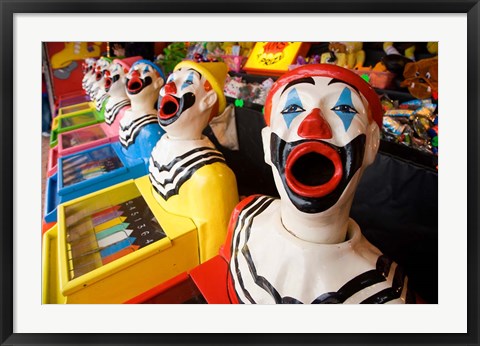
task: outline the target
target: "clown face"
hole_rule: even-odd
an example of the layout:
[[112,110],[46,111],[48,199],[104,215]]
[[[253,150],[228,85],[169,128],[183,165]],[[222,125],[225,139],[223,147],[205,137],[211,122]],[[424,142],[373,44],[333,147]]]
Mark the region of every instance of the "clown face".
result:
[[218,108],[218,97],[210,84],[201,73],[192,68],[182,67],[171,74],[167,80],[165,87],[161,89],[158,103],[159,107],[158,116],[160,125],[164,128],[170,138],[189,139],[198,139],[204,129],[208,124],[213,115],[216,115],[215,105]]
[[108,68],[110,64],[107,60],[101,59],[99,59],[96,64],[93,74],[93,83],[90,90],[90,97],[94,99],[96,98],[99,93],[99,91],[104,91],[104,74],[105,72]]
[[141,102],[146,98],[153,98],[152,103],[158,94],[158,90],[163,84],[163,80],[157,71],[153,67],[146,63],[141,62],[133,65],[126,76],[126,90],[129,97],[132,101],[132,105],[135,102]]
[[94,59],[86,59],[82,66],[82,68],[84,75],[82,82],[83,89],[88,92],[89,92],[90,89],[95,79],[94,77],[94,73],[96,66],[96,62],[98,62]]
[[277,188],[282,198],[290,201],[299,211],[312,214],[326,211],[346,198],[353,197],[353,193],[364,168],[373,161],[378,147],[378,125],[371,119],[368,103],[355,86],[344,80],[327,77],[304,74],[277,88],[271,98],[270,125],[262,132],[267,163],[271,164]]
[[109,96],[124,95],[125,93],[125,77],[128,72],[124,70],[123,66],[117,63],[115,63],[110,66],[110,68],[104,72],[105,91],[111,95]]
[[84,75],[83,79],[82,80],[82,84],[84,84],[91,75],[94,69],[96,60],[92,59],[86,59],[82,64],[82,71]]

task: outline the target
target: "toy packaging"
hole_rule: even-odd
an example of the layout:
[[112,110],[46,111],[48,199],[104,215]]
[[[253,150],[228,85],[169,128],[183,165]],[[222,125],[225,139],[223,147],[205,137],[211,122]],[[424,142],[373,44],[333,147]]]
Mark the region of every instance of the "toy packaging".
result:
[[248,72],[254,74],[278,76],[288,71],[290,65],[296,60],[299,55],[305,55],[310,47],[310,43],[296,42],[257,42],[243,68]]

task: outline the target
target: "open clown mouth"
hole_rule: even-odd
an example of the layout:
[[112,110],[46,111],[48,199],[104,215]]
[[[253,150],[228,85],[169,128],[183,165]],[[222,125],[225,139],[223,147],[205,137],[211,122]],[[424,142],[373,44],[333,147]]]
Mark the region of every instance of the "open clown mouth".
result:
[[162,99],[160,103],[158,115],[160,119],[167,120],[175,116],[180,108],[178,99],[177,98],[171,95],[167,94]]
[[182,114],[190,108],[195,104],[195,96],[192,92],[187,92],[179,98],[171,94],[167,94],[159,99],[158,115],[158,119],[161,126],[167,126],[172,124],[178,120]]
[[271,161],[281,180],[281,186],[277,185],[278,189],[283,189],[295,207],[302,212],[311,213],[316,213],[324,211],[336,204],[355,174],[361,167],[364,155],[366,138],[365,134],[360,134],[344,146],[340,147],[320,140],[302,140],[294,142],[286,142],[275,133],[271,133],[270,144]]
[[148,76],[143,79],[142,79],[136,75],[134,75],[128,80],[127,81],[127,92],[132,95],[138,94],[141,91],[145,88],[152,83],[152,78]]
[[142,79],[136,76],[132,76],[132,78],[128,80],[127,85],[127,91],[131,94],[136,94],[141,91],[143,87],[143,83]]
[[107,93],[109,91],[112,84],[112,78],[108,77],[105,77],[105,89]]
[[341,181],[343,174],[343,166],[341,158],[338,152],[327,144],[315,141],[308,141],[295,146],[288,155],[286,162],[285,173],[285,179],[287,184],[291,190],[300,196],[310,198],[319,198],[327,195],[334,191]]
[[96,76],[96,81],[100,81],[100,80],[102,77],[102,73],[101,72],[97,72],[95,78]]

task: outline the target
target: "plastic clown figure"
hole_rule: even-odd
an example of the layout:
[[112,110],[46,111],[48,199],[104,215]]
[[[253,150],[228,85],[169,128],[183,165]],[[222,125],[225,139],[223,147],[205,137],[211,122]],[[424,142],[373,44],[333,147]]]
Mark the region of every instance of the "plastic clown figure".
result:
[[211,119],[224,111],[226,104],[223,88],[227,74],[227,67],[223,62],[207,63],[198,63],[190,61],[183,61],[177,65],[160,92],[158,113],[159,123],[166,132],[154,149],[150,158],[149,173],[154,195],[159,204],[168,212],[190,218],[196,225],[198,232],[200,262],[203,262],[218,254],[219,249],[224,241],[231,212],[238,202],[238,195],[235,176],[226,164],[223,156],[209,139],[202,134]]
[[109,69],[104,72],[105,86],[105,90],[109,96],[105,104],[104,116],[106,124],[110,126],[116,134],[118,133],[119,123],[124,114],[125,110],[130,107],[130,100],[126,91],[126,76],[130,69],[132,64],[142,59],[139,55],[134,57],[119,59],[115,59],[110,66]]
[[[82,85],[84,85],[84,89],[86,94],[90,97],[92,90],[93,86],[96,81],[96,73],[98,60],[93,58],[92,59],[92,60],[87,63],[87,67],[86,68],[87,72],[84,77],[82,81]],[[88,72],[88,68],[89,69],[91,68],[90,72]],[[89,64],[91,64],[91,67],[88,67]]]
[[94,82],[92,77],[94,73],[95,68],[97,59],[95,58],[87,58],[82,65],[82,70],[84,75],[82,79],[82,86],[83,90],[87,91],[87,86],[89,86],[88,81]]
[[415,296],[409,288],[408,279],[400,267],[384,255],[364,238],[358,225],[349,216],[354,193],[365,168],[374,161],[379,145],[379,127],[382,123],[382,109],[377,95],[369,85],[353,72],[334,65],[320,64],[303,66],[287,73],[277,80],[267,97],[264,114],[267,126],[262,131],[265,160],[271,166],[280,198],[256,195],[245,199],[236,207],[231,219],[227,239],[221,253],[228,263],[228,293],[232,302],[259,304],[291,303],[298,304],[329,303],[415,303]]
[[113,60],[107,57],[101,57],[97,61],[94,73],[94,80],[90,88],[89,97],[90,95],[91,100],[95,102],[96,110],[100,112],[102,109],[104,103],[108,97],[108,95],[105,89],[105,72],[108,71],[110,65]]
[[134,159],[139,158],[143,159],[147,168],[152,150],[156,144],[165,132],[158,124],[157,113],[155,107],[160,88],[164,85],[164,76],[162,71],[157,65],[150,61],[146,60],[137,60],[131,67],[126,77],[126,91],[131,103],[131,108],[126,110],[124,115],[119,124],[119,141],[126,156]]

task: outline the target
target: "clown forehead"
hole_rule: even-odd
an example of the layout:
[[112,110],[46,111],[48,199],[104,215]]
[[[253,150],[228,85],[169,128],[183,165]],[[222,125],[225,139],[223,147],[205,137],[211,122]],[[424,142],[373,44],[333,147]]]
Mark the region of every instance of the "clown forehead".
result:
[[97,61],[97,67],[100,67],[101,69],[105,69],[109,66],[109,62],[105,60],[99,60],[101,61]]
[[312,98],[321,99],[331,94],[336,92],[340,89],[348,88],[357,95],[357,97],[361,98],[359,91],[355,86],[345,81],[334,78],[318,76],[308,76],[306,77],[296,79],[288,83],[282,88],[278,89],[272,100],[273,106],[275,106],[275,102],[284,97],[292,88],[299,89],[310,94]]
[[271,129],[285,141],[292,141],[304,139],[298,134],[298,129],[307,117],[315,111],[319,113],[331,129],[332,134],[331,138],[320,138],[324,141],[343,146],[348,143],[359,134],[365,133],[368,122],[368,109],[365,100],[356,87],[342,80],[329,77],[311,76],[296,79],[288,83],[283,87],[278,89],[272,99],[270,125]]
[[136,71],[141,75],[152,75],[159,76],[158,72],[151,66],[149,64],[143,63],[138,63],[131,67],[129,74],[134,73],[132,72]]
[[167,82],[170,82],[176,79],[190,78],[193,80],[202,80],[203,76],[200,72],[193,68],[187,67],[180,67],[180,68],[172,72],[172,74],[168,77]]

